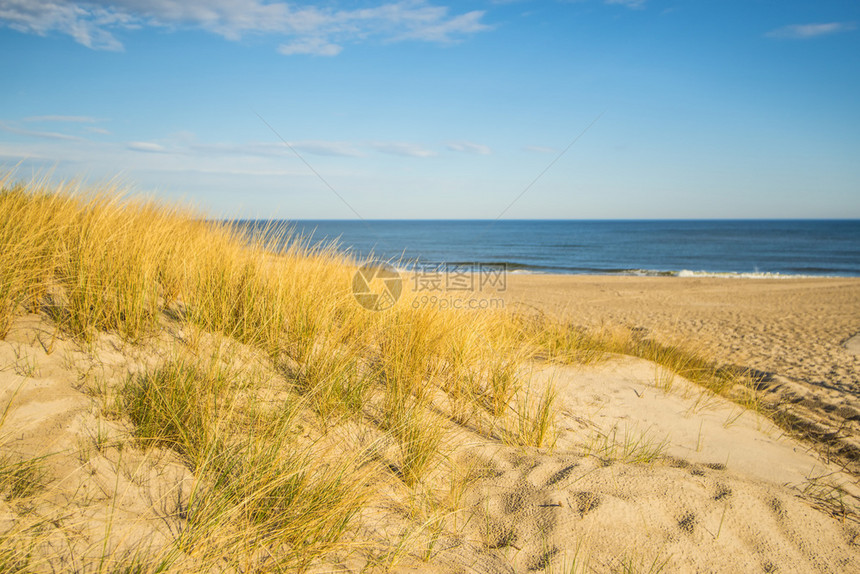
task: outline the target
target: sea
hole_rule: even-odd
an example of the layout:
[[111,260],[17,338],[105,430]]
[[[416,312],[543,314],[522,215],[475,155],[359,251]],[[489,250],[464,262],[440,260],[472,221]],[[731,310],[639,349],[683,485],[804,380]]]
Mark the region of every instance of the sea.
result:
[[289,228],[292,238],[301,237],[315,245],[333,245],[361,261],[381,260],[401,269],[441,265],[474,266],[487,265],[504,266],[509,273],[591,274],[646,276],[719,276],[745,278],[812,277],[860,277],[860,220],[408,220],[300,220],[274,222],[252,221],[236,222],[247,231]]

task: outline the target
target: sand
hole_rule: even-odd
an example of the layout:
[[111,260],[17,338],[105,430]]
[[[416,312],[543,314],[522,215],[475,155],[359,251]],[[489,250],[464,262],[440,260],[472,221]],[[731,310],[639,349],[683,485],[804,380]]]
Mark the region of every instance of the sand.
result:
[[624,325],[663,342],[678,342],[701,350],[722,365],[736,365],[757,370],[763,379],[763,400],[786,413],[800,429],[818,442],[825,454],[832,454],[857,472],[860,449],[860,279],[758,279],[525,275],[512,274],[507,277],[506,303],[509,309],[544,312],[583,326]]
[[[359,540],[378,541],[397,532],[415,532],[396,559],[375,569],[403,572],[656,572],[860,572],[860,520],[844,508],[858,493],[855,476],[802,441],[787,435],[763,416],[743,409],[643,360],[618,355],[596,365],[577,367],[535,363],[529,375],[536,390],[553,383],[558,391],[558,435],[553,448],[516,448],[449,421],[445,455],[470,477],[456,512],[443,516],[444,530],[432,535],[383,493],[362,516]],[[0,455],[22,458],[45,456],[48,485],[25,514],[12,502],[0,501],[0,525],[4,531],[38,514],[56,517],[56,551],[71,553],[65,569],[91,567],[106,547],[120,550],[168,545],[183,524],[176,510],[186,504],[193,473],[168,452],[115,447],[131,430],[126,422],[106,414],[97,387],[119,385],[127,375],[164,360],[164,351],[125,344],[113,335],[104,335],[88,350],[63,337],[45,316],[31,315],[17,320],[0,348],[0,405],[10,404],[1,428]],[[506,296],[509,306],[541,310],[589,327],[618,322],[658,338],[698,340],[718,360],[771,373],[768,391],[774,398],[794,393],[802,399],[789,406],[820,424],[834,424],[842,417],[845,440],[856,438],[858,394],[858,356],[850,351],[851,339],[860,329],[860,280],[755,281],[702,279],[510,276]],[[360,571],[368,565],[359,554],[319,565],[318,571]]]
[[[598,572],[615,571],[621,562],[631,565],[634,571],[649,571],[654,564],[664,565],[667,572],[730,571],[851,572],[858,557],[856,529],[824,515],[797,495],[810,476],[834,472],[796,444],[781,437],[764,420],[748,414],[726,426],[733,416],[732,406],[717,400],[704,412],[692,412],[682,394],[663,394],[648,383],[652,365],[625,359],[595,369],[554,374],[560,384],[566,427],[553,454],[492,453],[494,474],[483,482],[483,505],[497,544],[509,550],[514,572],[538,569],[554,557],[557,567],[571,564],[578,551],[588,557],[588,566]],[[617,436],[619,443],[632,442],[628,453],[583,457],[563,454],[589,436]],[[638,462],[636,457],[665,440],[668,456],[659,463]]]

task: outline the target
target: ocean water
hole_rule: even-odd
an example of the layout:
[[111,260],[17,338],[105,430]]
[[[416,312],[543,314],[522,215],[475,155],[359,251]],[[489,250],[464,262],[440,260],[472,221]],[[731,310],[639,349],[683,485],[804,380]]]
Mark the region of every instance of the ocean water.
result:
[[[665,275],[671,276],[720,275],[751,277],[804,276],[860,276],[860,220],[674,220],[662,221],[528,220],[471,221],[467,220],[303,221],[276,222],[317,243],[337,242],[338,248],[362,259],[381,259],[403,268],[419,265],[506,265],[508,272],[531,272],[577,274]],[[247,230],[261,229],[264,222],[239,222]]]

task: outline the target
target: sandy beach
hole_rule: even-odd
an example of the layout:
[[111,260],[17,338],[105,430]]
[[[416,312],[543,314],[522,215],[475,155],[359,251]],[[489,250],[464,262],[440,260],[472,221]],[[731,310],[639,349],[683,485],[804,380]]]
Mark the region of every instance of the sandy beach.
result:
[[392,295],[402,278],[359,265],[336,252],[295,247],[276,256],[224,227],[146,204],[79,199],[18,189],[0,194],[6,248],[0,254],[0,481],[0,572],[231,572],[591,572],[857,572],[860,561],[860,489],[857,484],[857,359],[852,338],[857,331],[859,280],[755,280],[513,275],[499,293],[507,309],[451,306],[485,292]]
[[786,279],[759,279],[544,275],[508,275],[506,298],[509,308],[526,312],[543,312],[581,326],[593,328],[622,325],[665,343],[677,342],[702,351],[722,365],[735,365],[753,369],[762,375],[763,400],[782,409],[816,439],[826,439],[822,451],[838,451],[856,472],[860,447],[860,356],[855,338],[860,334],[860,278]]

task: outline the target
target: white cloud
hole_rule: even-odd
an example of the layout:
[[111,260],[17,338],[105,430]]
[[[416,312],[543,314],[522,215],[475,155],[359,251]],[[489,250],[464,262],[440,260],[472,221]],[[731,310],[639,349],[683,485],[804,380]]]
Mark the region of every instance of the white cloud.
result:
[[18,31],[44,35],[55,30],[70,35],[79,43],[91,48],[117,51],[122,49],[122,45],[108,29],[126,26],[131,23],[131,16],[119,9],[109,6],[104,7],[96,3],[78,4],[62,0],[0,0],[0,22]]
[[605,0],[605,3],[611,5],[622,5],[629,8],[639,8],[645,5],[646,0]]
[[391,155],[424,158],[436,156],[436,152],[429,150],[418,145],[404,142],[374,142],[367,145],[379,152]]
[[73,135],[56,132],[33,130],[18,127],[12,124],[9,124],[5,122],[0,122],[0,130],[15,134],[39,138],[73,141],[82,141],[83,138]]
[[187,148],[177,147],[177,149],[186,149],[194,154],[232,156],[259,157],[278,157],[291,156],[294,150],[301,154],[335,157],[351,157],[355,158],[366,157],[368,151],[375,151],[392,155],[408,157],[430,157],[438,155],[433,151],[416,144],[404,142],[360,142],[312,140],[288,141],[289,147],[281,142],[252,142],[240,144],[225,144],[221,143],[207,144],[191,144]]
[[214,166],[214,167],[198,167],[182,169],[166,170],[164,171],[184,171],[192,173],[224,175],[254,176],[267,177],[278,177],[302,175],[290,170],[278,169],[247,169],[237,168],[237,169]]
[[193,143],[188,143],[188,149],[193,153],[212,156],[221,156],[228,155],[239,156],[270,157],[283,154],[283,144],[276,145],[271,143],[226,144],[222,143],[203,144]]
[[208,144],[192,144],[187,147],[192,152],[197,154],[229,156],[256,157],[260,158],[281,157],[294,154],[290,147],[299,152],[316,155],[342,157],[361,157],[365,156],[355,145],[348,142],[308,140],[304,141],[288,142],[289,147],[280,142],[253,142],[241,144],[226,144],[222,143]]
[[489,29],[482,21],[483,10],[451,15],[448,7],[430,5],[424,0],[402,0],[368,8],[340,9],[332,5],[321,7],[313,5],[303,6],[282,1],[247,0],[0,0],[0,23],[22,32],[44,35],[54,32],[70,35],[78,42],[93,49],[122,50],[122,44],[114,32],[146,26],[173,29],[185,27],[202,29],[235,41],[248,34],[272,34],[287,39],[278,50],[285,55],[300,54],[337,55],[345,44],[369,40],[390,41],[415,40],[444,43],[454,41],[460,37]]
[[458,142],[450,142],[446,145],[449,150],[457,152],[484,155],[488,155],[492,153],[490,148],[488,146],[471,142],[463,141]]
[[[310,141],[304,141],[300,142],[291,142],[289,146],[300,152],[311,153],[317,155],[348,157],[361,157],[364,155],[351,144],[344,142]],[[291,153],[288,149],[281,145],[279,148],[281,154],[286,153]]]
[[855,29],[855,24],[848,22],[833,22],[829,23],[821,23],[797,25],[791,25],[776,29],[771,31],[766,34],[767,37],[788,39],[809,39],[849,31]]
[[279,46],[278,50],[281,54],[290,55],[302,54],[307,55],[335,56],[342,51],[342,46],[328,42],[320,38],[307,38]]
[[473,11],[448,19],[448,8],[423,5],[419,3],[400,3],[381,7],[376,15],[380,20],[389,22],[397,32],[392,39],[414,39],[435,42],[450,42],[455,35],[476,33],[490,28],[481,22],[484,11]]
[[147,142],[132,142],[126,146],[136,151],[159,152],[211,157],[254,158],[280,158],[293,155],[293,150],[303,155],[307,154],[320,156],[357,158],[366,157],[369,150],[394,155],[412,157],[425,157],[436,156],[435,152],[426,149],[416,144],[400,142],[359,142],[316,140],[306,140],[290,141],[286,144],[276,141],[268,142],[224,143],[198,143],[180,140],[173,137],[168,139],[170,146]]
[[109,135],[111,132],[108,130],[103,128],[97,127],[88,127],[87,126],[86,131],[97,134],[102,135]]
[[168,153],[168,150],[163,145],[151,142],[129,142],[126,147],[132,151],[136,151],[150,153]]
[[44,115],[42,116],[32,116],[24,118],[20,121],[29,122],[53,122],[76,123],[96,123],[100,121],[95,118],[87,116],[76,116],[54,115]]

